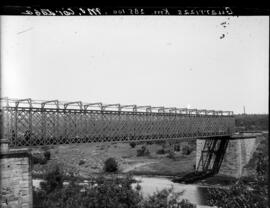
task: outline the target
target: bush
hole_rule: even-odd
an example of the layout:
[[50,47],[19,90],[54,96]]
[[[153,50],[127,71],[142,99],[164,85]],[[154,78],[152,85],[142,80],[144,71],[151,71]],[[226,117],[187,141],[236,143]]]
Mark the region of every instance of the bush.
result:
[[104,163],[104,171],[107,172],[114,172],[118,171],[118,166],[117,161],[113,158],[108,158]]
[[174,151],[169,151],[169,153],[167,157],[171,159],[175,159],[175,155]]
[[33,154],[32,157],[32,162],[35,166],[35,164],[39,164],[43,165],[47,163],[47,159],[43,157],[39,154]]
[[100,208],[121,208],[128,207],[139,208],[139,204],[142,199],[142,197],[139,191],[133,190],[131,185],[133,181],[131,177],[127,176],[123,179],[115,177],[111,179],[106,179],[102,176],[101,176],[95,180],[95,186],[89,186],[83,188],[74,182],[69,184],[67,187],[63,187],[60,189],[54,189],[54,191],[46,194],[47,190],[40,190],[34,191],[34,207],[45,208],[55,208],[61,207],[72,208],[76,207],[85,208],[91,207]]
[[59,166],[55,166],[51,171],[46,174],[45,178],[45,182],[41,182],[40,185],[41,187],[47,194],[55,190],[55,189],[59,189],[63,187],[63,173],[60,169]]
[[161,148],[163,149],[156,150],[158,151],[155,153],[160,154],[165,154],[165,152],[166,154],[165,149]]
[[142,205],[143,208],[161,208],[159,207],[170,208],[176,207],[183,208],[194,208],[197,206],[193,204],[192,204],[187,200],[183,199],[183,200],[179,202],[179,198],[183,193],[184,192],[177,193],[173,192],[173,188],[169,188],[171,189],[164,189],[160,191],[158,191],[151,195],[147,198],[143,200]]
[[137,156],[149,156],[150,154],[149,150],[145,147],[147,146],[142,146],[140,150],[139,148],[137,151]]
[[190,208],[196,207],[186,200],[178,201],[178,197],[183,193],[174,193],[172,188],[159,191],[149,196],[148,198],[144,199],[140,191],[140,187],[133,189],[132,184],[134,181],[132,177],[128,175],[123,178],[114,177],[109,179],[104,178],[103,176],[99,176],[95,181],[95,186],[88,186],[83,188],[73,181],[67,186],[61,188],[57,187],[53,191],[47,192],[47,189],[35,190],[33,194],[34,202],[34,207],[45,208],[57,208],[61,207],[72,208],[76,207],[83,208],[95,207],[96,208],[128,208],[126,207],[135,208],[155,208],[166,207],[171,208],[173,207]]
[[192,151],[189,145],[185,145],[184,147],[183,145],[182,152],[184,155],[189,155]]
[[134,142],[130,142],[130,144],[131,148],[135,148],[136,147],[136,143]]
[[50,160],[51,156],[51,155],[50,151],[45,151],[44,154],[44,156],[46,160]]
[[180,145],[178,144],[174,146],[174,151],[175,151],[179,152],[180,150]]
[[79,165],[81,165],[85,164],[85,160],[80,160],[79,163]]

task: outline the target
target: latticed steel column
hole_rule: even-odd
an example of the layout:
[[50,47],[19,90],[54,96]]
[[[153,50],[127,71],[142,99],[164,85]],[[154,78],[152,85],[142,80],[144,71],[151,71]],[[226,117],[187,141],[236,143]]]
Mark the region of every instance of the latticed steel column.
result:
[[56,135],[57,139],[60,139],[60,132],[59,117],[59,106],[57,106],[56,113]]
[[15,123],[14,121],[15,131],[14,135],[15,139],[14,146],[18,146],[18,107],[15,107],[15,114],[14,112],[15,116]]
[[41,126],[42,131],[41,144],[46,144],[46,139],[47,141],[46,134],[47,136],[46,131],[46,110],[43,108],[41,108],[41,124],[42,128]]
[[30,104],[29,113],[29,136],[28,134],[29,138],[30,145],[34,145],[32,143],[32,107]]

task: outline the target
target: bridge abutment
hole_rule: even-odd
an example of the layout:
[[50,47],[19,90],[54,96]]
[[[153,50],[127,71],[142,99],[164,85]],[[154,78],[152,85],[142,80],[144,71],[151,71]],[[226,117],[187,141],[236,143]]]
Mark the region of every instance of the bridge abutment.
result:
[[[222,163],[220,169],[218,173],[218,175],[223,175],[230,176],[238,178],[242,176],[243,174],[243,170],[244,166],[248,163],[256,149],[258,143],[258,139],[256,138],[249,138],[247,139],[238,139],[230,140]],[[206,140],[204,139],[198,139],[196,143],[196,168],[198,167],[200,158],[201,156],[201,151],[203,150],[204,144]]]
[[26,150],[10,150],[8,146],[8,141],[4,140],[1,140],[0,164],[1,168],[0,175],[1,199],[1,203],[0,207],[15,208],[32,208],[33,206],[32,184],[31,163],[31,154]]

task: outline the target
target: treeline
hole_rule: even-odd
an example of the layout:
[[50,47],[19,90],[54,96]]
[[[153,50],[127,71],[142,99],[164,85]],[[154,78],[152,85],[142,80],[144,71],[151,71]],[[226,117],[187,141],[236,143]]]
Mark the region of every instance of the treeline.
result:
[[268,116],[270,115],[266,114],[247,114],[243,115],[235,115],[235,122],[237,130],[242,131],[249,131],[264,130],[268,130],[269,121]]

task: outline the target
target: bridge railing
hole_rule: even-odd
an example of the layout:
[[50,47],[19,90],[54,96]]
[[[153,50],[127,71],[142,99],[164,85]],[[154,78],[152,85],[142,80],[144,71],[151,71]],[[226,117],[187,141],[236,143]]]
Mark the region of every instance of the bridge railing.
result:
[[46,101],[27,99],[10,99],[6,98],[1,100],[1,108],[4,114],[4,134],[10,140],[11,146],[27,146],[76,143],[116,141],[122,142],[146,140],[144,141],[162,140],[179,138],[195,138],[221,136],[228,136],[232,134],[234,130],[234,119],[232,111],[223,111],[203,110],[180,108],[172,108],[145,106],[112,104],[92,103],[85,104],[81,101],[71,102],[61,102],[57,100]]

